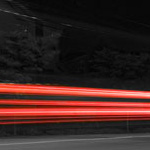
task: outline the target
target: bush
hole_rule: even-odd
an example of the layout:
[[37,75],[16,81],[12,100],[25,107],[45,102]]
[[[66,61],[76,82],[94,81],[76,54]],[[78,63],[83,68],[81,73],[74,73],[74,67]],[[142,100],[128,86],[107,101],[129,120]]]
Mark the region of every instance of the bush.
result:
[[25,83],[32,82],[32,77],[31,77],[28,75],[27,74],[25,75],[22,73],[18,72],[15,70],[0,70],[0,82],[11,83],[11,82],[16,83]]
[[150,55],[149,53],[145,53],[123,52],[109,48],[105,47],[97,49],[93,52],[93,53],[90,60],[90,70],[93,74],[98,76],[101,77],[113,77],[123,79],[134,79],[146,77],[149,73],[150,65]]
[[[36,38],[33,36],[27,33],[13,32],[15,33],[7,34],[3,34],[0,38],[1,39],[0,44],[0,67],[1,73],[5,75],[6,77],[10,75],[12,71],[13,72],[13,76],[17,76],[15,77],[11,77],[10,81],[13,78],[18,78],[18,76],[22,76],[20,77],[23,78],[23,73],[41,73],[39,72],[45,73],[43,72],[54,73],[59,72],[58,66],[59,56],[60,51],[58,48],[58,38],[60,37],[54,36],[49,36],[41,38]],[[28,76],[27,79],[28,81]]]

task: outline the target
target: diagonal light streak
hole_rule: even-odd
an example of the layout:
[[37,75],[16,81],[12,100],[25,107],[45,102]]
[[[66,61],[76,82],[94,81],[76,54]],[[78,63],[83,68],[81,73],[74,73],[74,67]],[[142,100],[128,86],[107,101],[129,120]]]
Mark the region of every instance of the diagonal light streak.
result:
[[80,96],[91,97],[95,97],[114,98],[126,98],[143,99],[150,99],[150,92],[148,91],[140,91],[122,90],[103,89],[89,88],[84,88],[70,87],[52,86],[33,85],[9,84],[0,84],[0,93],[10,94],[14,94],[39,95],[51,95],[70,96]]

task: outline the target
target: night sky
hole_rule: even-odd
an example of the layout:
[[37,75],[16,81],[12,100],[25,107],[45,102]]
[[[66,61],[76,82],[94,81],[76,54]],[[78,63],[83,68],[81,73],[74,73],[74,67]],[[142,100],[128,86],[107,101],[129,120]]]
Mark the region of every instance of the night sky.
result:
[[148,1],[132,1],[108,0],[64,0],[24,0],[29,3],[29,6],[40,11],[45,11],[49,13],[57,12],[59,14],[57,15],[68,14],[74,14],[78,15],[78,13],[81,15],[88,15],[109,16],[119,15],[120,16],[135,20],[145,23],[150,23],[149,18],[150,14],[149,5]]

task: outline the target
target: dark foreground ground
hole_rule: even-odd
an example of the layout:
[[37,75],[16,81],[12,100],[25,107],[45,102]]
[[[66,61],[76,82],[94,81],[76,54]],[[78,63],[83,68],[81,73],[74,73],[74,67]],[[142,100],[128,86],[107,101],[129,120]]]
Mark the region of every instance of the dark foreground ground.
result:
[[32,137],[12,138],[6,138],[0,139],[0,150],[55,150],[83,150],[142,150],[149,150],[150,144],[150,134],[124,134],[119,134],[117,135],[90,135],[82,136],[84,135],[72,136],[67,136],[39,137]]

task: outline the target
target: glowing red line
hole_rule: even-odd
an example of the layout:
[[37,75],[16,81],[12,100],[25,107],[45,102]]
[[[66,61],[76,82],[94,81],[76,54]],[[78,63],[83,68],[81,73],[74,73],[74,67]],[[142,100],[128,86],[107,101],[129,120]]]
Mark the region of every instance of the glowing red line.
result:
[[95,92],[96,90],[96,92],[100,90],[105,91],[103,92],[108,92],[108,91],[113,93],[117,93],[121,91],[125,91],[130,93],[137,92],[146,92],[146,93],[150,91],[141,91],[129,90],[125,90],[109,89],[105,89],[95,88],[91,88],[83,87],[85,88],[81,87],[75,87],[61,86],[45,85],[35,85],[29,84],[31,85],[27,84],[8,84],[0,83],[0,87],[11,88],[22,88],[33,89],[37,88],[35,89],[43,89],[54,90],[52,89],[58,90],[62,90],[77,91],[91,91]]
[[14,109],[6,108],[1,108],[0,111],[0,116],[73,116],[80,115],[78,116],[85,115],[98,115],[107,116],[109,115],[111,116],[130,115],[128,116],[133,115],[131,116],[138,115],[144,115],[150,116],[150,108],[115,108],[43,108],[23,108]]
[[83,101],[57,101],[59,100],[55,101],[47,100],[48,101],[44,100],[0,100],[0,104],[3,105],[38,105],[42,106],[40,105],[47,106],[81,106],[85,107],[86,106],[91,107],[95,106],[96,107],[150,107],[150,103],[136,102],[98,102],[90,101],[92,102],[85,101],[87,102]]
[[60,95],[65,96],[63,95],[70,96],[81,96],[96,97],[100,97],[123,98],[127,98],[144,99],[150,99],[150,91],[142,91],[118,90],[104,89],[86,88],[69,87],[55,86],[51,86],[33,85],[28,85],[10,84],[0,84],[0,93],[5,93],[20,94],[27,94],[44,95]]
[[10,120],[42,120],[40,119],[44,120],[47,119],[45,120],[50,119],[54,120],[67,119],[120,119],[135,118],[145,118],[145,116],[63,116],[47,117],[42,117],[44,116],[40,117],[35,117],[37,116],[33,117],[32,116],[30,117],[16,117],[10,116],[12,117],[0,117],[1,122],[3,120],[7,120],[5,121]]
[[[19,124],[36,124],[41,123],[39,124],[48,123],[62,123],[77,122],[101,122],[116,121],[127,121],[127,119],[71,119],[69,120],[49,120],[33,121],[12,121],[4,122],[0,122],[0,125],[4,125]],[[128,121],[139,121],[150,120],[150,118],[128,118]]]

